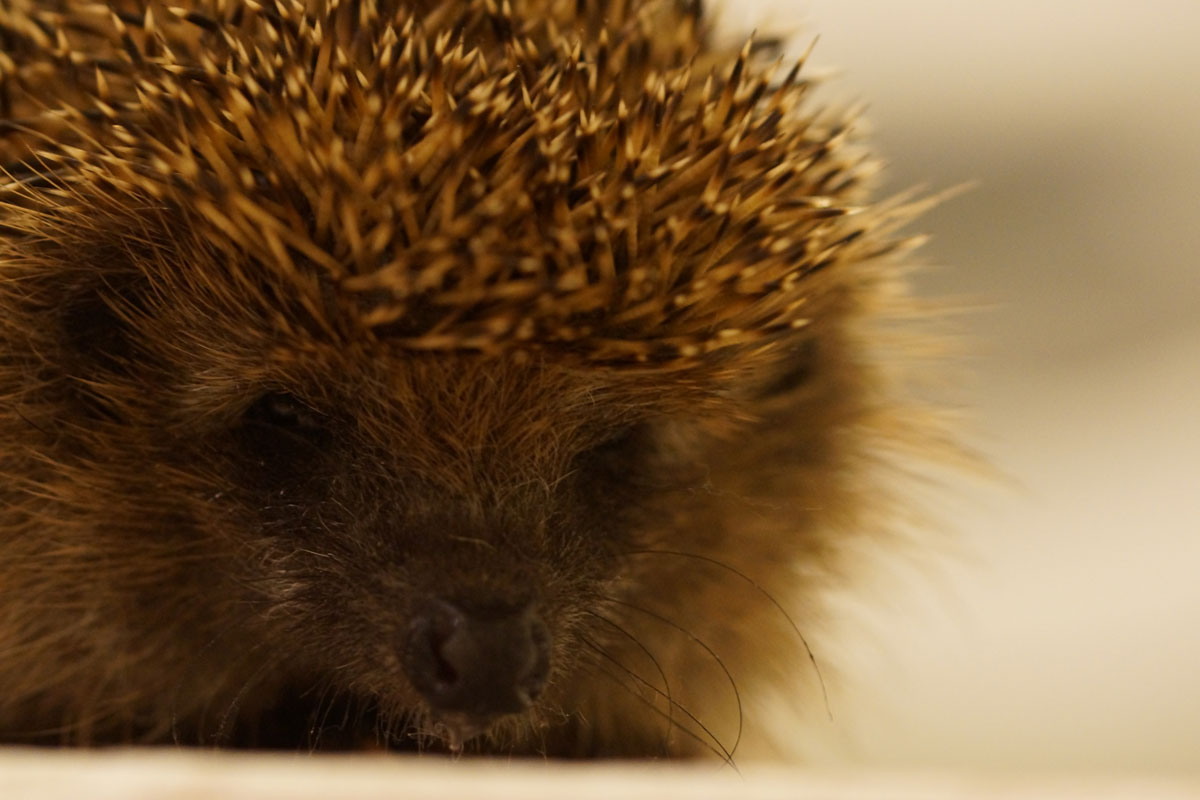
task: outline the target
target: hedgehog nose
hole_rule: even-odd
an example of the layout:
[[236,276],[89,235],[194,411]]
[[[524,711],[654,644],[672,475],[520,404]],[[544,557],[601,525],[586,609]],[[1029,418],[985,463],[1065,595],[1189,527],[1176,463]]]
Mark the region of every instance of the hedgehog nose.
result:
[[410,680],[435,711],[452,712],[485,718],[523,711],[535,701],[544,687],[550,667],[549,631],[530,606],[515,610],[468,611],[450,602],[435,600],[416,615],[411,626],[404,656],[405,669]]

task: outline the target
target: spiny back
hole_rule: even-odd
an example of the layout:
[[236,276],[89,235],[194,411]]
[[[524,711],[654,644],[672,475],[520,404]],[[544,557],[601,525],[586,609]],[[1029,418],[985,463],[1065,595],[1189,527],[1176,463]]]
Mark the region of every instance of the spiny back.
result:
[[820,312],[831,287],[848,281],[824,276],[833,267],[870,263],[902,244],[890,236],[905,212],[861,210],[864,162],[846,142],[849,123],[819,119],[799,104],[808,87],[797,65],[771,64],[752,40],[735,54],[713,49],[697,4],[471,0],[452,3],[300,0],[82,3],[9,0],[0,9],[0,158],[9,176],[2,202],[37,212],[6,215],[6,224],[57,241],[95,237],[133,213],[153,247],[192,241],[228,263],[227,302],[277,306],[251,274],[266,269],[294,285],[298,304],[312,326],[337,342],[382,339],[415,349],[548,349],[585,363],[673,370],[711,370],[754,361]]

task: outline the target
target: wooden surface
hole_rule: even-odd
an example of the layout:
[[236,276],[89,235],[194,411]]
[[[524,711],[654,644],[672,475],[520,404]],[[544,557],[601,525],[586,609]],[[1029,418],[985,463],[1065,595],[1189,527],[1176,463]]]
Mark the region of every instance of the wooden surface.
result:
[[1007,777],[957,774],[816,773],[763,766],[743,766],[741,775],[712,766],[634,765],[573,765],[400,757],[290,756],[260,756],[171,751],[114,751],[100,752],[0,749],[0,797],[4,800],[202,800],[207,798],[285,800],[341,798],[467,799],[516,798],[523,800],[610,800],[738,798],[742,800],[810,798],[904,800],[956,798],[1069,798],[1142,800],[1200,798],[1200,779],[1130,778]]

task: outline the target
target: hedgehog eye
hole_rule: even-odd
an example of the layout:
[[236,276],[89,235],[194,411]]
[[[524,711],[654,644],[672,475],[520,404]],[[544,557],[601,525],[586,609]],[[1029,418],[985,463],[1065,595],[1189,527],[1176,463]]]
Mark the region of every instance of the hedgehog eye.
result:
[[255,427],[266,427],[307,437],[324,432],[326,421],[323,416],[293,395],[285,392],[271,392],[260,397],[244,412],[243,421]]
[[274,491],[305,483],[311,479],[333,441],[331,420],[292,394],[284,392],[271,392],[261,396],[247,408],[233,432],[241,479],[250,487]]
[[759,393],[763,399],[791,393],[810,383],[813,379],[818,367],[818,354],[817,343],[813,340],[805,340],[791,348],[780,365],[777,373]]
[[635,425],[615,430],[598,444],[593,446],[590,451],[594,455],[604,456],[609,455],[621,455],[635,447],[642,436],[642,427]]
[[577,458],[577,465],[594,477],[602,477],[618,480],[632,477],[641,459],[639,457],[646,447],[647,434],[644,425],[635,425],[612,431],[605,439],[581,452]]
[[65,301],[59,308],[61,330],[64,342],[81,367],[89,370],[124,371],[135,356],[134,337],[130,335],[126,318],[130,316],[144,316],[143,286],[131,279],[112,277],[99,286],[92,287]]

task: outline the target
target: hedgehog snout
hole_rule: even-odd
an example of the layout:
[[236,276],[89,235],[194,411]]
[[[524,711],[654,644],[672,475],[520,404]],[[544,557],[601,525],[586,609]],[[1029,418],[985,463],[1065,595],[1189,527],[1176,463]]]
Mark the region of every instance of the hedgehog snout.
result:
[[409,680],[435,713],[469,721],[480,729],[497,716],[525,711],[541,694],[550,670],[550,633],[533,606],[469,609],[445,600],[435,599],[426,603],[413,617],[404,648],[404,666]]

